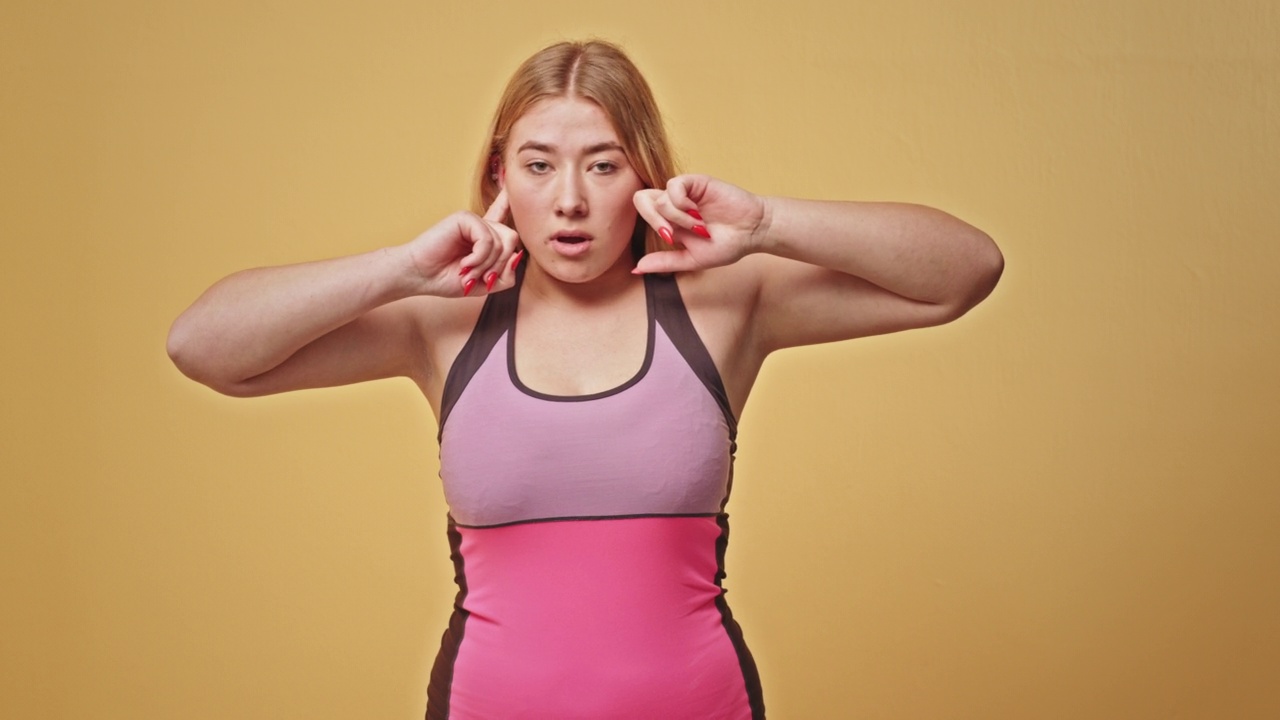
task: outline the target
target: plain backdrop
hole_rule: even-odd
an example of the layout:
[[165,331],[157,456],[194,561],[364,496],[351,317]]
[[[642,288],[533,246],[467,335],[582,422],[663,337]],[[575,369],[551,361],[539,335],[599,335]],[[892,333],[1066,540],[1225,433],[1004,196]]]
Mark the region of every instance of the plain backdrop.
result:
[[952,326],[782,353],[769,360],[741,423],[726,588],[759,663],[771,718],[997,719],[1272,718],[1280,716],[1280,381],[1280,311],[1274,280],[1280,257],[1280,6],[1270,0],[1081,2],[862,0],[858,2],[350,2],[286,0],[218,2],[8,0],[0,24],[0,301],[3,395],[0,405],[0,716],[26,719],[421,718],[428,674],[453,598],[433,417],[411,383],[402,380],[255,400],[228,400],[180,377],[163,352],[169,322],[209,284],[236,269],[341,255],[404,242],[468,202],[469,177],[500,89],[521,59],[554,40],[599,36],[625,44],[654,86],[685,168],[716,175],[763,194],[921,202],[943,208],[990,232],[1006,254],[1007,272],[992,298]]

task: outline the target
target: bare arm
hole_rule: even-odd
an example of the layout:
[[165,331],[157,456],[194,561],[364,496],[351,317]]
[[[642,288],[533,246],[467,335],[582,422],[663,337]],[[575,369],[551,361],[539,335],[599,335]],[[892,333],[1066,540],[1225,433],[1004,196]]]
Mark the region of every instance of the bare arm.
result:
[[[1003,271],[1003,257],[987,234],[941,211],[923,206],[892,203],[820,202],[772,198],[767,201],[766,220],[755,250],[772,257],[762,264],[759,309],[764,344],[770,349],[878,334],[945,323],[958,318],[990,294]],[[780,258],[799,262],[777,263]]]
[[309,387],[329,386],[398,375],[414,377],[421,372],[422,316],[452,307],[441,300],[509,287],[514,281],[509,261],[518,241],[513,230],[491,219],[507,212],[503,195],[483,218],[467,213],[456,213],[406,245],[343,258],[287,266],[240,271],[216,283],[176,320],[169,334],[168,352],[179,369],[191,378],[229,395],[258,395]]
[[[636,203],[647,220],[674,227],[682,248],[645,257],[638,266],[644,271],[692,270],[726,266],[722,281],[733,283],[749,296],[753,340],[762,354],[783,347],[819,343],[944,323],[959,317],[991,293],[1003,269],[1003,257],[987,234],[941,211],[917,205],[890,203],[827,202],[761,197],[705,176],[683,176],[673,179],[666,191],[643,191]],[[693,231],[700,224],[707,233]]]
[[[414,278],[404,248],[389,248],[357,256],[279,267],[253,269],[235,273],[212,286],[173,323],[168,340],[168,351],[176,366],[189,377],[228,395],[255,395],[317,385],[333,385],[407,373],[401,365],[413,343],[412,325],[406,304],[393,302],[416,295],[422,282]],[[311,343],[319,343],[310,366],[312,382],[280,382],[269,374]]]

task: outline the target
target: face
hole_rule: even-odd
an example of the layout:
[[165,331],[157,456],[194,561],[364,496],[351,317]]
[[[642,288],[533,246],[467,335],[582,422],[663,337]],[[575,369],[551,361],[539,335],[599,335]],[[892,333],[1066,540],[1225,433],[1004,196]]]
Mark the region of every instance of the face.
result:
[[630,164],[609,118],[597,104],[579,98],[564,97],[541,100],[513,124],[503,162],[502,184],[506,189],[515,226],[530,257],[540,270],[561,281],[578,283],[593,280],[609,272],[629,272],[632,263],[628,245],[638,217],[632,195],[644,185]]

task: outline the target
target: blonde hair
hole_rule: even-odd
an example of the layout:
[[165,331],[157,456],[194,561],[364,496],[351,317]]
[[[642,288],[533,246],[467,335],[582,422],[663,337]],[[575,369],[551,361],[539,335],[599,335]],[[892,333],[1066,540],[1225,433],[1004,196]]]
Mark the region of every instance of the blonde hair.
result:
[[[649,86],[638,69],[621,48],[605,41],[593,40],[585,42],[561,42],[543,49],[526,60],[516,71],[508,83],[497,108],[477,168],[473,205],[476,212],[481,214],[500,192],[495,170],[495,160],[504,156],[512,125],[536,103],[547,98],[570,97],[589,100],[603,109],[619,136],[628,160],[646,188],[662,188],[677,171],[661,116]],[[661,249],[665,246],[643,220],[638,218],[631,245],[633,254],[637,259],[646,252]]]

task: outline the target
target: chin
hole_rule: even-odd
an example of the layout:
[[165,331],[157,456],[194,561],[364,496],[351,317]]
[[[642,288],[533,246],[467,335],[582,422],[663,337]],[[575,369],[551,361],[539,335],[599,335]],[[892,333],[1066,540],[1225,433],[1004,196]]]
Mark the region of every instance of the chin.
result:
[[550,263],[537,263],[540,271],[552,279],[568,284],[584,284],[589,283],[616,272],[624,272],[629,275],[633,264],[629,251],[613,262],[606,265],[593,262],[579,262],[567,261],[557,258],[552,258]]

